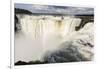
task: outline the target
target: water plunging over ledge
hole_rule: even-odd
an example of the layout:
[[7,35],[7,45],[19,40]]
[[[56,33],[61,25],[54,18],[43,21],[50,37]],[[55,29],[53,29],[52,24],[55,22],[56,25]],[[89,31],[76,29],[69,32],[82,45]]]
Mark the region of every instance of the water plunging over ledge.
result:
[[54,50],[61,44],[65,37],[67,37],[73,32],[75,32],[75,27],[79,25],[81,23],[81,19],[80,18],[76,18],[71,16],[60,16],[44,15],[37,15],[39,16],[33,15],[25,15],[17,14],[16,16],[18,17],[21,29],[20,29],[18,33],[15,34],[15,55],[16,53],[15,58],[15,62],[21,60],[25,61],[36,60],[40,60],[42,55],[43,55],[43,53],[50,50],[51,51],[52,49],[52,51]]

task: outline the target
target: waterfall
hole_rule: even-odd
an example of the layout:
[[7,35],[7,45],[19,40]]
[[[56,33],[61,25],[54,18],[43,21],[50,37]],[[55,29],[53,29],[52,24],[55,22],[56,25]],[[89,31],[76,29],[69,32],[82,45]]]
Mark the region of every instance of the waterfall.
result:
[[20,26],[21,24],[21,28],[20,32],[22,32],[22,34],[18,33],[19,34],[21,34],[16,36],[15,37],[15,62],[21,60],[25,61],[38,60],[42,58],[40,57],[44,54],[43,53],[49,50],[55,50],[60,43],[61,45],[61,43],[64,38],[64,37],[68,37],[68,35],[69,35],[73,32],[75,31],[75,27],[79,25],[81,21],[81,19],[80,18],[76,18],[71,16],[63,16],[63,18],[62,20],[62,16],[55,16],[57,17],[50,15],[24,15],[18,14],[17,16],[19,20]]

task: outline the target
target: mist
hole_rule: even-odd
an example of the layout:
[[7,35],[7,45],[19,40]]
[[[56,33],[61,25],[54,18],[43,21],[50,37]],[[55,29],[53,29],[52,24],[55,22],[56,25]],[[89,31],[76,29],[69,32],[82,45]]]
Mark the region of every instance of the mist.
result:
[[[80,18],[76,18],[73,16],[55,16],[57,17],[50,15],[29,15],[17,14],[19,15],[15,15],[18,17],[19,21],[18,20],[20,27],[20,29],[16,32],[15,33],[15,62],[19,61],[19,60],[27,62],[29,61],[33,61],[38,60],[42,61],[43,56],[49,51],[52,52],[59,49],[62,43],[66,42],[64,41],[69,41],[73,40],[70,38],[73,37],[72,33],[73,34],[74,34],[78,31],[75,31],[75,27],[79,25],[81,23],[81,19]],[[78,33],[77,36],[79,36]],[[75,36],[76,36],[75,34],[74,37]]]

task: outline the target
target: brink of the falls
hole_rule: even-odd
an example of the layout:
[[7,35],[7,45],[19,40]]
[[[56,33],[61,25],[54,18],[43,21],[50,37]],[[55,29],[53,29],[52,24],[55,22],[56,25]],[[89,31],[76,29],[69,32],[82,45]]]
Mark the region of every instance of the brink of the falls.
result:
[[[19,61],[20,60],[28,62],[29,61],[33,61],[37,60],[51,62],[60,62],[60,58],[62,62],[65,61],[71,61],[76,60],[74,61],[89,60],[93,58],[91,57],[93,54],[90,46],[94,46],[93,43],[93,33],[92,27],[93,29],[93,23],[87,23],[83,28],[78,31],[75,30],[76,27],[79,26],[82,20],[82,19],[74,17],[75,16],[61,16],[43,15],[29,15],[18,14],[16,15],[18,18],[18,25],[19,29],[16,33],[15,31],[15,62]],[[69,60],[67,59],[71,57],[76,57],[71,60]],[[64,54],[67,53],[67,55]],[[66,56],[70,55],[69,56],[69,57]],[[61,55],[62,54],[64,55]]]

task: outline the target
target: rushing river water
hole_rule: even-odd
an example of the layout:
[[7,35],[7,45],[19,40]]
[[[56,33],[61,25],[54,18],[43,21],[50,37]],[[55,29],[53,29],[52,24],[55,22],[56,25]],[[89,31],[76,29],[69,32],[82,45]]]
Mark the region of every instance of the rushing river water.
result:
[[65,38],[65,37],[69,37],[70,34],[74,32],[75,32],[75,27],[79,25],[81,23],[81,19],[80,18],[76,18],[72,16],[59,16],[43,15],[37,15],[39,16],[33,15],[22,15],[18,14],[17,16],[19,20],[21,30],[18,31],[20,32],[15,33],[15,62],[20,61],[18,60],[27,61],[25,62],[29,61],[34,60],[32,61],[36,60],[40,60],[43,55],[44,52],[45,54],[45,52],[50,50],[51,51],[57,49],[57,48],[62,42]]

